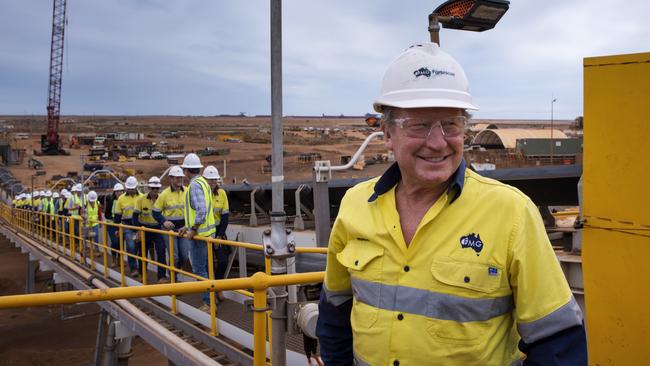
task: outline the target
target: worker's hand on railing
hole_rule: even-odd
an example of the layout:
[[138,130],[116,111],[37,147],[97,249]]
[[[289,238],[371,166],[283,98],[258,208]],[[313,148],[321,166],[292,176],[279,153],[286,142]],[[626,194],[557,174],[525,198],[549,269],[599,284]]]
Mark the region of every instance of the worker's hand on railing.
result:
[[169,229],[167,230],[172,230],[176,227],[175,226],[172,222],[167,220],[163,224],[164,228]]
[[181,237],[186,236],[184,235],[188,232],[188,228],[187,227],[183,227],[179,229],[178,234]]

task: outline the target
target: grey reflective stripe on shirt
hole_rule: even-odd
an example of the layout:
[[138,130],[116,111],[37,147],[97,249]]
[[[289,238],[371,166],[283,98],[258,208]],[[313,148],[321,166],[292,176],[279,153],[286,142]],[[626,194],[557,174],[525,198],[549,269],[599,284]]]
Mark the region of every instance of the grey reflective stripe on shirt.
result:
[[583,318],[582,312],[573,295],[569,302],[548,315],[535,321],[517,324],[518,331],[524,342],[528,343],[532,343],[568,328],[582,324]]
[[374,307],[387,310],[403,312],[425,316],[433,319],[448,320],[460,322],[485,321],[513,311],[513,300],[511,295],[493,298],[468,298],[409,287],[390,285],[362,280],[352,277],[352,287],[355,298],[359,301]]
[[350,289],[342,291],[332,291],[326,288],[324,283],[322,289],[324,291],[327,301],[333,305],[338,306],[352,298],[352,290]]
[[177,220],[183,220],[185,219],[184,216],[165,216],[165,219],[170,221]]
[[164,209],[167,210],[178,209],[182,209],[186,206],[183,204],[177,204],[179,205],[175,205],[165,206]]
[[367,363],[362,360],[355,354],[354,355],[354,365],[357,366],[373,366],[368,363]]
[[200,225],[197,231],[197,233],[204,233],[209,231],[215,227],[210,225],[202,228]]

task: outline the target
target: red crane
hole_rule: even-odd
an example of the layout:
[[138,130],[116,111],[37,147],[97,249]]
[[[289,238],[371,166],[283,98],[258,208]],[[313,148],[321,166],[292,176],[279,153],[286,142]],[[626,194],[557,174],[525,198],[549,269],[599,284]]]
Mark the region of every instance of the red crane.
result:
[[41,136],[41,153],[49,155],[62,155],[67,153],[62,149],[58,131],[60,116],[63,58],[64,42],[64,37],[66,22],[66,0],[53,0],[53,14],[49,77],[48,101],[47,110],[47,133]]

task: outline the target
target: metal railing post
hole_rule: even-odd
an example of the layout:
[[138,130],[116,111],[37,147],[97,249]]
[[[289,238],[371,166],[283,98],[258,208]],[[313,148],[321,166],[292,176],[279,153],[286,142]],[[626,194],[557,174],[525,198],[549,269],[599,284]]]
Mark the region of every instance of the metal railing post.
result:
[[[211,329],[211,334],[214,336],[218,336],[218,332],[216,318],[216,311],[215,292],[211,290],[209,294],[210,307]],[[214,252],[213,243],[207,240],[203,242],[207,245],[208,267],[208,275],[210,280],[214,280],[214,265],[213,250]]]
[[109,242],[107,235],[107,224],[103,222],[102,227],[102,233],[103,253],[103,257],[104,277],[108,279],[108,240]]
[[125,280],[124,261],[124,238],[123,227],[120,223],[119,228],[119,246],[120,250],[119,252],[120,264],[121,282],[121,286],[125,286],[126,282]]
[[[168,234],[169,242],[169,247],[170,277],[170,281],[173,285],[176,281],[176,272],[174,252],[174,236],[170,233]],[[172,308],[171,306],[172,313],[177,314],[177,300],[176,295],[172,295]]]
[[148,264],[147,257],[146,244],[146,240],[145,242],[146,236],[145,231],[141,230],[139,232],[140,236],[141,246],[141,268],[142,282],[145,286],[147,283],[147,270]]

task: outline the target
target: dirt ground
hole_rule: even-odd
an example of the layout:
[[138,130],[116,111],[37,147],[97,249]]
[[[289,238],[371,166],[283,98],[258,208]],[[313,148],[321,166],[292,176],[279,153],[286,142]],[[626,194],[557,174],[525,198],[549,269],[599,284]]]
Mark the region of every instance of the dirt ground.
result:
[[[271,172],[262,168],[267,164],[265,159],[271,152],[271,117],[65,117],[61,127],[61,136],[66,150],[70,152],[70,156],[34,156],[44,164],[45,175],[34,177],[34,186],[44,186],[46,180],[57,174],[62,175],[72,171],[80,171],[84,155],[88,154],[90,146],[83,146],[79,149],[68,148],[70,136],[84,134],[100,134],[108,132],[138,132],[145,134],[145,139],[159,144],[163,141],[170,144],[182,144],[185,152],[197,151],[208,147],[216,149],[229,148],[231,154],[220,156],[208,156],[201,158],[204,165],[211,164],[217,166],[227,184],[246,180],[251,183],[271,183]],[[341,156],[354,154],[363,141],[374,129],[368,128],[363,118],[305,118],[284,118],[284,176],[287,181],[312,179],[313,162],[308,163],[300,162],[298,158],[301,153],[319,153],[322,160],[330,160],[332,165],[339,165]],[[40,135],[45,129],[44,121],[38,118],[16,117],[2,117],[14,126],[13,132],[29,132],[33,138],[25,140],[12,140],[12,147],[26,149],[27,153],[21,165],[9,166],[15,177],[29,186],[35,170],[27,167],[27,160],[33,156],[33,150],[40,148]],[[142,181],[152,175],[159,175],[170,166],[166,160],[135,160],[131,162],[105,162],[104,164],[118,172],[134,171]],[[364,170],[352,170],[334,173],[333,179],[358,178],[378,175],[386,169],[387,163],[366,166]],[[374,140],[364,154],[366,161],[375,155],[388,153],[382,140]],[[177,131],[180,138],[162,138],[161,131]],[[223,142],[228,136],[242,142]],[[330,128],[327,132],[316,130],[319,128]]]
[[[92,364],[93,360],[98,321],[99,307],[93,304],[54,306],[0,310],[0,366],[68,366]],[[0,235],[0,296],[22,294],[25,290],[26,255],[21,253],[4,237]],[[129,365],[169,365],[165,358],[137,336],[133,344],[134,354],[129,361]],[[51,292],[51,273],[37,271],[36,287],[37,292]]]

